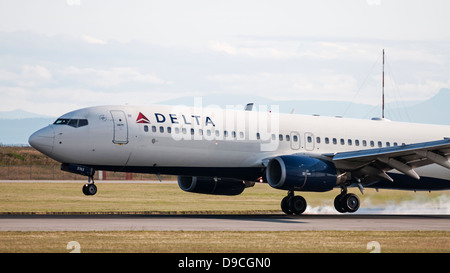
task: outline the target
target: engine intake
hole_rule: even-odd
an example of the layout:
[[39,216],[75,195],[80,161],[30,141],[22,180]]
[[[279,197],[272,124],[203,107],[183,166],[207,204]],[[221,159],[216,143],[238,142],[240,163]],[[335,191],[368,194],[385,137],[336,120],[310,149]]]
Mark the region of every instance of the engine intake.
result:
[[304,156],[290,155],[285,156],[279,156],[270,160],[266,170],[266,178],[270,186],[279,189],[321,192],[332,190],[335,186],[341,182],[337,170],[332,162],[323,160],[318,158]]
[[178,176],[178,185],[183,191],[197,193],[219,195],[238,195],[242,193],[246,187],[250,187],[254,185],[254,182],[248,182],[240,180],[224,178],[215,179],[211,177],[204,177]]

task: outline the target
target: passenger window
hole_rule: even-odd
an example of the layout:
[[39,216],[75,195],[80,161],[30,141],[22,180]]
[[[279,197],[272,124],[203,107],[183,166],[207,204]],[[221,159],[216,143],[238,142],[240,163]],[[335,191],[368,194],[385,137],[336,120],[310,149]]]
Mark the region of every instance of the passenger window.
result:
[[199,135],[203,135],[203,129],[199,129]]
[[362,143],[364,147],[367,146],[367,141],[365,140],[363,140]]
[[281,134],[279,134],[279,141],[282,141],[283,139],[283,135]]
[[162,126],[160,126],[160,133],[164,133],[164,127]]
[[175,127],[175,133],[178,134],[179,134],[179,131],[180,133],[179,127]]
[[148,132],[148,126],[146,124],[144,127],[144,131],[147,132]]
[[293,141],[296,142],[298,142],[298,136],[296,135],[293,136]]
[[186,128],[182,128],[182,133],[184,134],[188,133],[187,132]]
[[344,139],[340,139],[340,144],[343,145],[345,144],[345,140]]
[[329,138],[327,136],[325,139],[325,144],[329,144]]
[[374,144],[374,141],[370,141],[370,146],[372,147],[376,146]]
[[290,135],[286,135],[286,141],[290,141]]
[[239,132],[240,138],[243,139],[244,137],[244,133],[243,132]]
[[156,132],[156,126],[152,126],[152,132]]
[[378,147],[382,147],[382,142],[380,141],[378,141]]
[[256,133],[256,136],[257,140],[260,140],[260,133]]
[[194,129],[192,128],[190,129],[191,135],[194,135]]
[[337,139],[335,138],[333,138],[333,144],[336,145],[337,143]]
[[390,147],[391,146],[390,142],[386,142],[386,147]]
[[216,136],[218,137],[220,133],[219,130],[216,130],[215,133]]
[[321,138],[320,137],[316,137],[316,141],[319,145],[321,142]]
[[350,139],[348,139],[348,145],[351,146],[352,144],[352,140]]
[[236,138],[236,132],[234,131],[232,131],[232,137],[235,138]]
[[276,138],[275,134],[272,134],[272,140],[275,140]]
[[171,127],[167,127],[167,133],[169,133],[170,135],[171,131]]
[[307,142],[310,143],[312,142],[312,137],[310,136],[307,137]]
[[224,137],[228,137],[228,131],[226,129],[224,132]]
[[360,144],[359,140],[355,140],[355,145],[357,146],[361,145]]

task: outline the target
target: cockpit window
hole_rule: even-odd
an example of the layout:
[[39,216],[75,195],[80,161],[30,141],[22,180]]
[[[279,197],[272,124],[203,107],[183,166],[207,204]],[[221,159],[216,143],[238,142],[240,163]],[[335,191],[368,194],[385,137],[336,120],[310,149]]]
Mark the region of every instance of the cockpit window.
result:
[[89,125],[88,124],[88,120],[86,119],[58,119],[53,123],[56,125],[68,125],[72,127],[77,128],[85,126]]
[[88,124],[88,120],[86,119],[79,119],[78,123],[78,127],[80,127],[87,126]]
[[78,126],[78,120],[76,119],[72,119],[66,124],[72,127],[77,128]]
[[69,119],[57,119],[54,123],[54,124],[58,125],[62,125],[69,124],[67,123],[71,120]]

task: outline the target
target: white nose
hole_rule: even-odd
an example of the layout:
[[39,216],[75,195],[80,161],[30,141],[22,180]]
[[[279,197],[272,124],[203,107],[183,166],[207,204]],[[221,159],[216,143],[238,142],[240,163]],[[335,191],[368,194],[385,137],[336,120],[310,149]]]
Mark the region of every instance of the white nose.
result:
[[54,139],[55,139],[53,127],[50,125],[48,126],[43,128],[37,131],[30,136],[28,141],[31,146],[42,153],[47,155],[50,156],[53,150],[54,144]]

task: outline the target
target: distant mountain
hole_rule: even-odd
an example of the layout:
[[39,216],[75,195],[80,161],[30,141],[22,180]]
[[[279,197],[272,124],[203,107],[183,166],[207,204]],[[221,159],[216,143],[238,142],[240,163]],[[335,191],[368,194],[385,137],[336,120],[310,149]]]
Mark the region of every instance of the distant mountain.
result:
[[27,118],[23,119],[0,119],[0,128],[2,128],[0,131],[0,145],[28,145],[28,139],[31,134],[40,129],[54,122],[56,120],[53,118]]
[[410,107],[406,107],[404,110],[408,115],[409,119],[414,122],[423,123],[428,123],[450,125],[450,89],[443,88],[435,96],[428,100]]
[[[242,105],[243,108],[249,102],[254,102],[254,109],[258,110],[258,105],[278,105],[280,113],[290,113],[294,108],[296,114],[331,116],[340,116],[352,118],[357,118],[368,119],[381,116],[381,105],[376,106],[339,101],[306,101],[301,100],[281,101],[271,100],[263,97],[253,96],[247,96],[233,97],[221,94],[219,95],[213,95],[203,96],[201,102],[203,107],[214,105],[224,108],[228,105]],[[385,117],[391,120],[396,121],[450,125],[450,89],[443,88],[433,97],[427,101],[419,102],[401,102],[399,107],[396,103],[388,103],[385,107]],[[161,104],[194,106],[194,97],[184,97],[165,101],[158,103]]]
[[15,109],[17,110],[7,111],[0,111],[0,119],[18,119],[37,118],[53,118],[53,117],[45,115],[38,114],[25,111],[20,109]]
[[54,122],[56,118],[49,116],[33,113],[19,109],[9,111],[4,111],[0,112],[0,145],[27,145],[29,136],[34,132]]
[[[280,113],[290,113],[292,109],[295,109],[295,114],[304,114],[311,115],[315,114],[325,116],[339,116],[368,119],[380,116],[380,106],[376,106],[335,101],[302,101],[298,100],[286,101],[276,101],[257,96],[247,96],[233,97],[225,95],[210,95],[202,97],[201,103],[203,107],[208,106],[216,105],[225,109],[227,105],[242,105],[242,110],[249,101],[254,103],[254,110],[259,110],[258,105],[278,105]],[[393,103],[386,105],[386,118],[396,121],[450,125],[450,89],[441,89],[436,95],[427,101],[411,103],[399,103],[406,106],[400,107]],[[13,110],[15,111],[0,112],[0,144],[5,145],[27,145],[29,136],[37,130],[54,122],[55,117],[44,116],[20,110]],[[193,106],[195,102],[193,97],[184,97],[158,103],[160,104]]]

